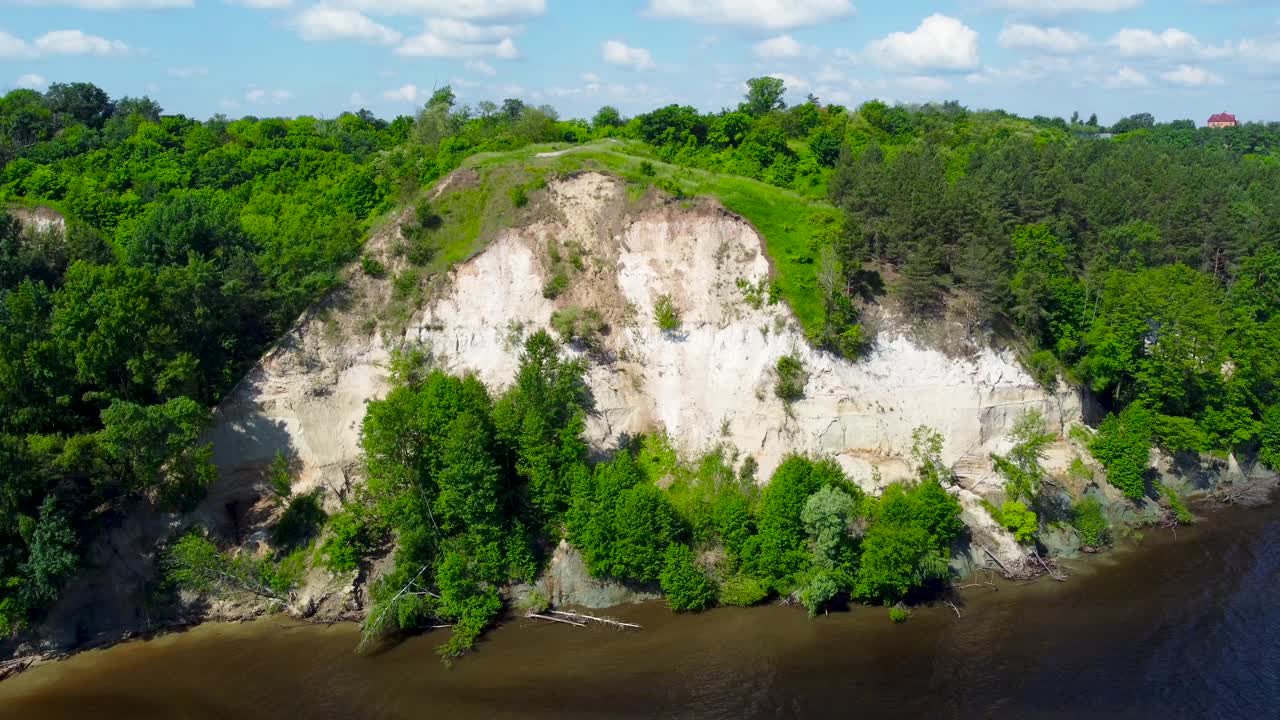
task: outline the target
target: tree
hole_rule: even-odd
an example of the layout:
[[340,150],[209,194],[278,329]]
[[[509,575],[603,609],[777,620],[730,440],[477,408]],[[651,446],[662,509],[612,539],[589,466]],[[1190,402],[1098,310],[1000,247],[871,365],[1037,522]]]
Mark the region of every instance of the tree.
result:
[[428,109],[444,108],[445,110],[452,109],[456,101],[456,97],[450,85],[446,85],[433,91],[432,95],[427,102],[425,107]]
[[1005,477],[1005,493],[1008,500],[1032,502],[1037,498],[1040,484],[1046,474],[1041,464],[1045,454],[1045,449],[1055,438],[1048,430],[1043,414],[1036,409],[1022,411],[1017,417],[1009,436],[1014,445],[1007,455],[991,454],[996,470]]
[[1141,499],[1146,493],[1153,420],[1151,412],[1140,403],[1134,403],[1119,414],[1107,415],[1089,445],[1090,452],[1106,467],[1108,480],[1131,500]]
[[73,83],[52,83],[45,93],[45,101],[52,112],[69,118],[72,122],[81,123],[95,129],[101,128],[114,113],[115,107],[106,93],[91,83],[77,82]]
[[780,592],[788,590],[809,567],[810,557],[806,547],[807,537],[801,515],[809,496],[818,489],[819,484],[813,476],[813,462],[801,456],[789,456],[775,471],[768,486],[764,489],[757,517],[759,533],[747,541],[744,553],[748,570],[774,590]]
[[66,517],[58,508],[56,498],[47,495],[40,506],[39,517],[31,531],[28,558],[22,569],[25,582],[21,588],[27,606],[32,608],[46,605],[58,597],[62,584],[73,572],[78,564],[77,538]]
[[607,105],[600,108],[594,116],[592,120],[592,126],[597,132],[603,129],[620,127],[626,123],[621,114],[616,107]]
[[744,102],[741,106],[742,111],[758,116],[763,115],[775,110],[780,110],[786,108],[784,97],[786,89],[784,81],[778,77],[764,76],[750,79],[746,81],[747,90]]
[[681,543],[673,543],[666,549],[664,566],[660,576],[661,587],[671,609],[678,611],[698,611],[708,607],[714,603],[716,595],[716,586],[697,564],[693,552],[688,546]]

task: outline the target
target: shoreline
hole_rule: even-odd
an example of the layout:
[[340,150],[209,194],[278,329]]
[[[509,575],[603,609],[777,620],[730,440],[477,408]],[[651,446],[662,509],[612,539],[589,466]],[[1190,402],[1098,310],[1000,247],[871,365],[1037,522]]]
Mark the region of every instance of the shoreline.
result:
[[[989,585],[983,595],[1004,590],[1026,591],[1034,587],[1067,588],[1078,575],[1089,576],[1104,568],[1134,561],[1134,555],[1152,551],[1165,545],[1195,542],[1197,535],[1222,531],[1221,515],[1263,515],[1276,503],[1250,508],[1225,504],[1208,497],[1193,500],[1193,508],[1203,513],[1196,524],[1179,528],[1147,527],[1125,537],[1104,552],[1082,553],[1075,557],[1057,561],[1069,571],[1066,580],[1049,582],[1053,577],[1042,575],[1029,579],[1009,579],[993,571],[984,582],[966,586],[963,581],[986,575],[980,572],[961,578],[928,601],[909,607],[913,612],[923,608],[960,611],[954,606],[948,607],[948,601],[961,598],[963,591]],[[300,628],[310,625],[332,627],[348,623],[358,628],[364,616],[347,613],[330,620],[316,620],[294,616],[286,612],[256,611],[239,617],[211,617],[175,620],[147,630],[127,632],[118,637],[98,639],[66,651],[20,656],[0,661],[0,683],[39,668],[59,663],[84,653],[106,650],[129,643],[179,635],[204,626],[238,626],[275,619],[286,619]],[[490,631],[526,617],[510,606],[501,619]],[[661,600],[644,600],[617,604],[613,608],[664,604]],[[879,607],[853,603],[831,614],[850,614],[862,608]],[[773,602],[736,610],[750,610],[773,607],[777,602]],[[714,607],[702,612],[711,613],[725,608]]]

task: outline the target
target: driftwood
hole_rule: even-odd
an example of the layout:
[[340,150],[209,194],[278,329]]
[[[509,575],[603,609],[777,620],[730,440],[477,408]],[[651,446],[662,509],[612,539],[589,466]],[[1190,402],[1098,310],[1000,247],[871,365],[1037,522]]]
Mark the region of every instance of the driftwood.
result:
[[943,600],[944,604],[950,607],[956,614],[959,619],[961,617],[961,613],[959,609],[955,604],[947,600]]
[[1271,477],[1246,479],[1238,482],[1223,483],[1214,492],[1214,497],[1220,502],[1239,505],[1248,508],[1259,507],[1268,504],[1272,501],[1273,494],[1280,483],[1280,478]]
[[577,627],[586,627],[590,623],[596,623],[619,629],[643,629],[639,624],[628,623],[609,618],[601,617],[568,611],[548,610],[548,614],[529,612],[524,616],[528,618],[543,620],[566,624]]
[[526,618],[535,619],[560,623],[583,628],[587,627],[586,624],[572,621],[567,619],[536,613],[527,613]]

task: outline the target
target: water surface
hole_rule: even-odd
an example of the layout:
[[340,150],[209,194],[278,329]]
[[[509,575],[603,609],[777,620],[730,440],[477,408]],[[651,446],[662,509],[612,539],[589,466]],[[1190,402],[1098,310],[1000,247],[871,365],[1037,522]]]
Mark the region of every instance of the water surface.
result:
[[324,628],[275,618],[242,625],[214,625],[78,655],[0,684],[0,716],[27,720],[157,718],[299,720],[303,718],[749,718],[790,717],[875,718],[1276,718],[1280,709],[1280,506],[1261,510],[1216,512],[1197,528],[1148,534],[1142,545],[1075,567],[1070,582],[962,590],[961,618],[947,606],[919,609],[905,626],[891,626],[883,609],[866,607],[809,621],[803,612],[784,608],[722,609],[696,616],[675,616],[658,604],[618,608],[612,615],[645,625],[644,631],[585,630],[513,620],[491,633],[476,653],[445,669],[434,653],[441,635],[419,636],[371,659],[352,654],[359,630],[349,624]]

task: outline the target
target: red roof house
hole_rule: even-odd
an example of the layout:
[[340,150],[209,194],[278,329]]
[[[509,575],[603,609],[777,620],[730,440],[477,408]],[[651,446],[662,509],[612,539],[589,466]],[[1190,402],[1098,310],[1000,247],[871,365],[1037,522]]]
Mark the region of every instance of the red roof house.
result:
[[1236,127],[1240,124],[1234,115],[1225,112],[1210,116],[1208,123],[1208,127],[1213,128]]

